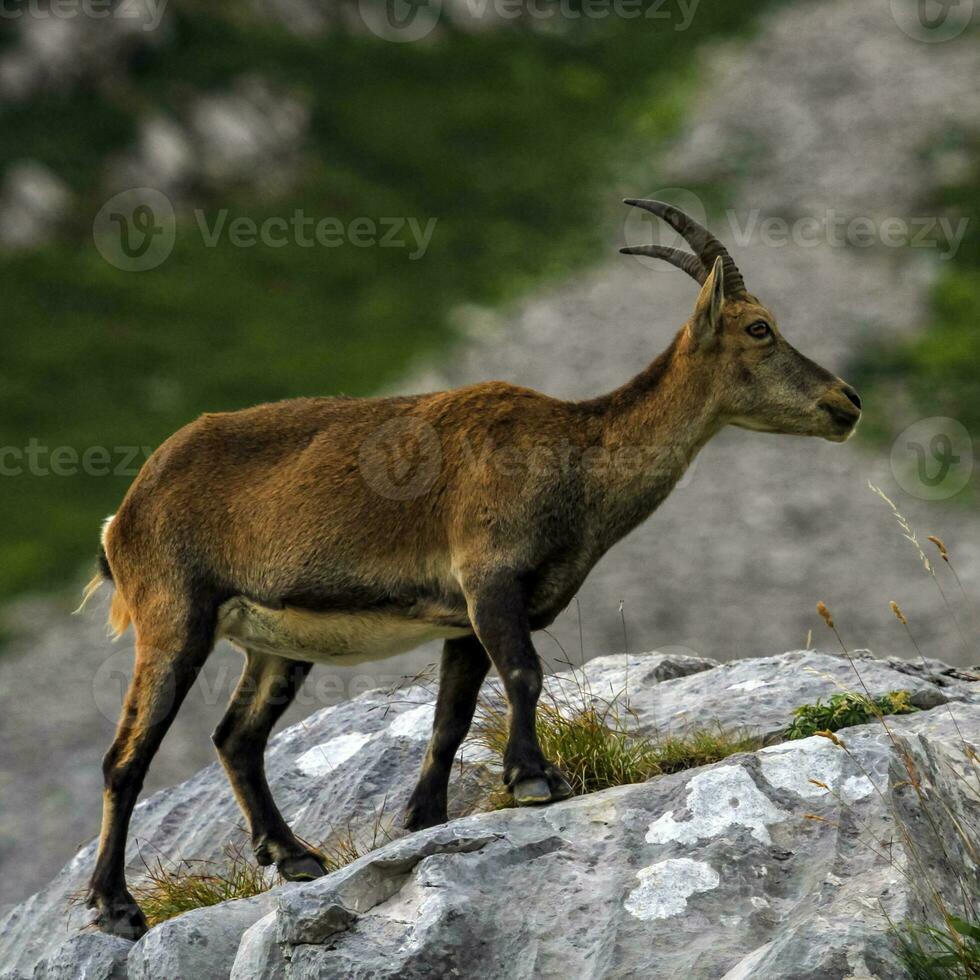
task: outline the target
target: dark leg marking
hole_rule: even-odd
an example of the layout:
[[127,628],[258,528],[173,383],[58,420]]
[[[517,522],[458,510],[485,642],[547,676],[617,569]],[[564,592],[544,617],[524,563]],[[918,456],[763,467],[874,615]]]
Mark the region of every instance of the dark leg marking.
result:
[[177,654],[153,648],[138,641],[134,676],[127,692],[115,738],[103,761],[104,785],[102,830],[96,866],[90,883],[88,906],[97,909],[96,925],[105,932],[131,939],[138,938],[147,930],[146,919],[125,885],[125,852],[130,819],[150,763],[211,649],[211,632],[192,641]]
[[264,769],[264,752],[271,729],[295,697],[312,666],[310,662],[295,661],[249,651],[241,678],[227,710],[212,737],[214,743],[240,805],[249,823],[254,851],[259,864],[265,866],[275,863],[286,880],[309,880],[325,874],[326,870],[320,858],[298,841],[278,810],[269,788]]
[[509,705],[509,738],[504,757],[504,781],[520,806],[549,802],[571,796],[572,789],[562,773],[544,757],[538,742],[536,728],[536,708],[542,685],[542,667],[532,642],[524,598],[520,583],[512,579],[495,579],[484,584],[470,602],[472,620],[479,639],[489,655],[502,680]]
[[447,822],[447,800],[448,784],[455,755],[468,731],[473,717],[480,688],[491,662],[476,636],[446,640],[443,648],[437,701],[432,734],[418,782],[407,806],[404,824],[407,829],[415,831]]

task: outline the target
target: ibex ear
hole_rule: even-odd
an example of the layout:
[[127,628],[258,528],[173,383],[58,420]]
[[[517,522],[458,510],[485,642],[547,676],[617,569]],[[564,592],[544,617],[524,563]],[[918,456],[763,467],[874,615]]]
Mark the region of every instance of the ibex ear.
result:
[[691,329],[693,340],[698,347],[706,346],[713,342],[722,329],[722,309],[724,298],[724,275],[722,258],[718,256],[715,260],[712,268],[700,291],[691,323]]

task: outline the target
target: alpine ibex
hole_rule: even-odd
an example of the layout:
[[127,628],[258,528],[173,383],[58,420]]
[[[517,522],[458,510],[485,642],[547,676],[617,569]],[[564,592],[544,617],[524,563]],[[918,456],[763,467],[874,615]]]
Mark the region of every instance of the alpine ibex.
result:
[[[115,583],[109,622],[118,635],[132,622],[136,639],[135,670],[113,744],[105,756],[103,825],[89,901],[103,930],[134,937],[146,930],[145,918],[125,886],[124,857],[129,820],[151,759],[217,638],[226,637],[246,653],[242,679],[212,739],[249,823],[256,859],[294,881],[324,874],[320,858],[296,839],[273,801],[264,773],[263,753],[270,731],[314,664],[384,658],[435,638],[445,640],[433,731],[422,773],[407,808],[406,826],[415,831],[447,820],[447,787],[452,761],[471,723],[479,688],[492,663],[502,679],[510,709],[503,779],[518,804],[540,804],[568,797],[571,787],[538,747],[534,719],[543,673],[530,636],[565,608],[601,555],[663,502],[697,451],[725,425],[844,441],[861,415],[856,391],[794,349],[781,335],[771,312],[746,290],[737,266],[721,243],[689,216],[662,202],[628,200],[666,221],[690,243],[694,254],[657,245],[621,249],[666,260],[691,275],[701,286],[692,315],[666,350],[630,382],[602,397],[572,403],[499,381],[431,394],[367,399],[305,398],[201,417],[172,436],[146,462],[114,517],[105,524],[99,572],[88,591],[107,578]],[[393,483],[389,463],[404,477]]]

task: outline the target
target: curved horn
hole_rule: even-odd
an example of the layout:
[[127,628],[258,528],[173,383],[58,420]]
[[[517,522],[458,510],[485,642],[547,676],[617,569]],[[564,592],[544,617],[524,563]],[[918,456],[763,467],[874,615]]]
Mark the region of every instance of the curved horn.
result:
[[652,245],[629,246],[618,249],[623,254],[633,254],[650,256],[664,260],[687,273],[702,286],[707,277],[707,273],[701,261],[697,255],[671,247],[652,244]]
[[745,285],[742,275],[724,245],[704,227],[684,212],[664,202],[638,199],[625,199],[623,203],[638,207],[656,215],[665,221],[685,238],[700,258],[703,265],[707,268],[711,267],[716,257],[721,256],[724,265],[726,292],[730,295],[745,293]]

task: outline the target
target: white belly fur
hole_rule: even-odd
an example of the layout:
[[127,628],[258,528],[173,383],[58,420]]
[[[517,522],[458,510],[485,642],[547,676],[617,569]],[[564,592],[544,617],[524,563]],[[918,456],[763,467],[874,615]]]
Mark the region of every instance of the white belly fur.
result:
[[218,635],[246,649],[289,658],[323,663],[352,664],[383,659],[408,651],[428,641],[467,635],[470,631],[462,628],[442,626],[388,612],[313,612],[296,608],[270,609],[239,596],[225,602],[219,609]]

